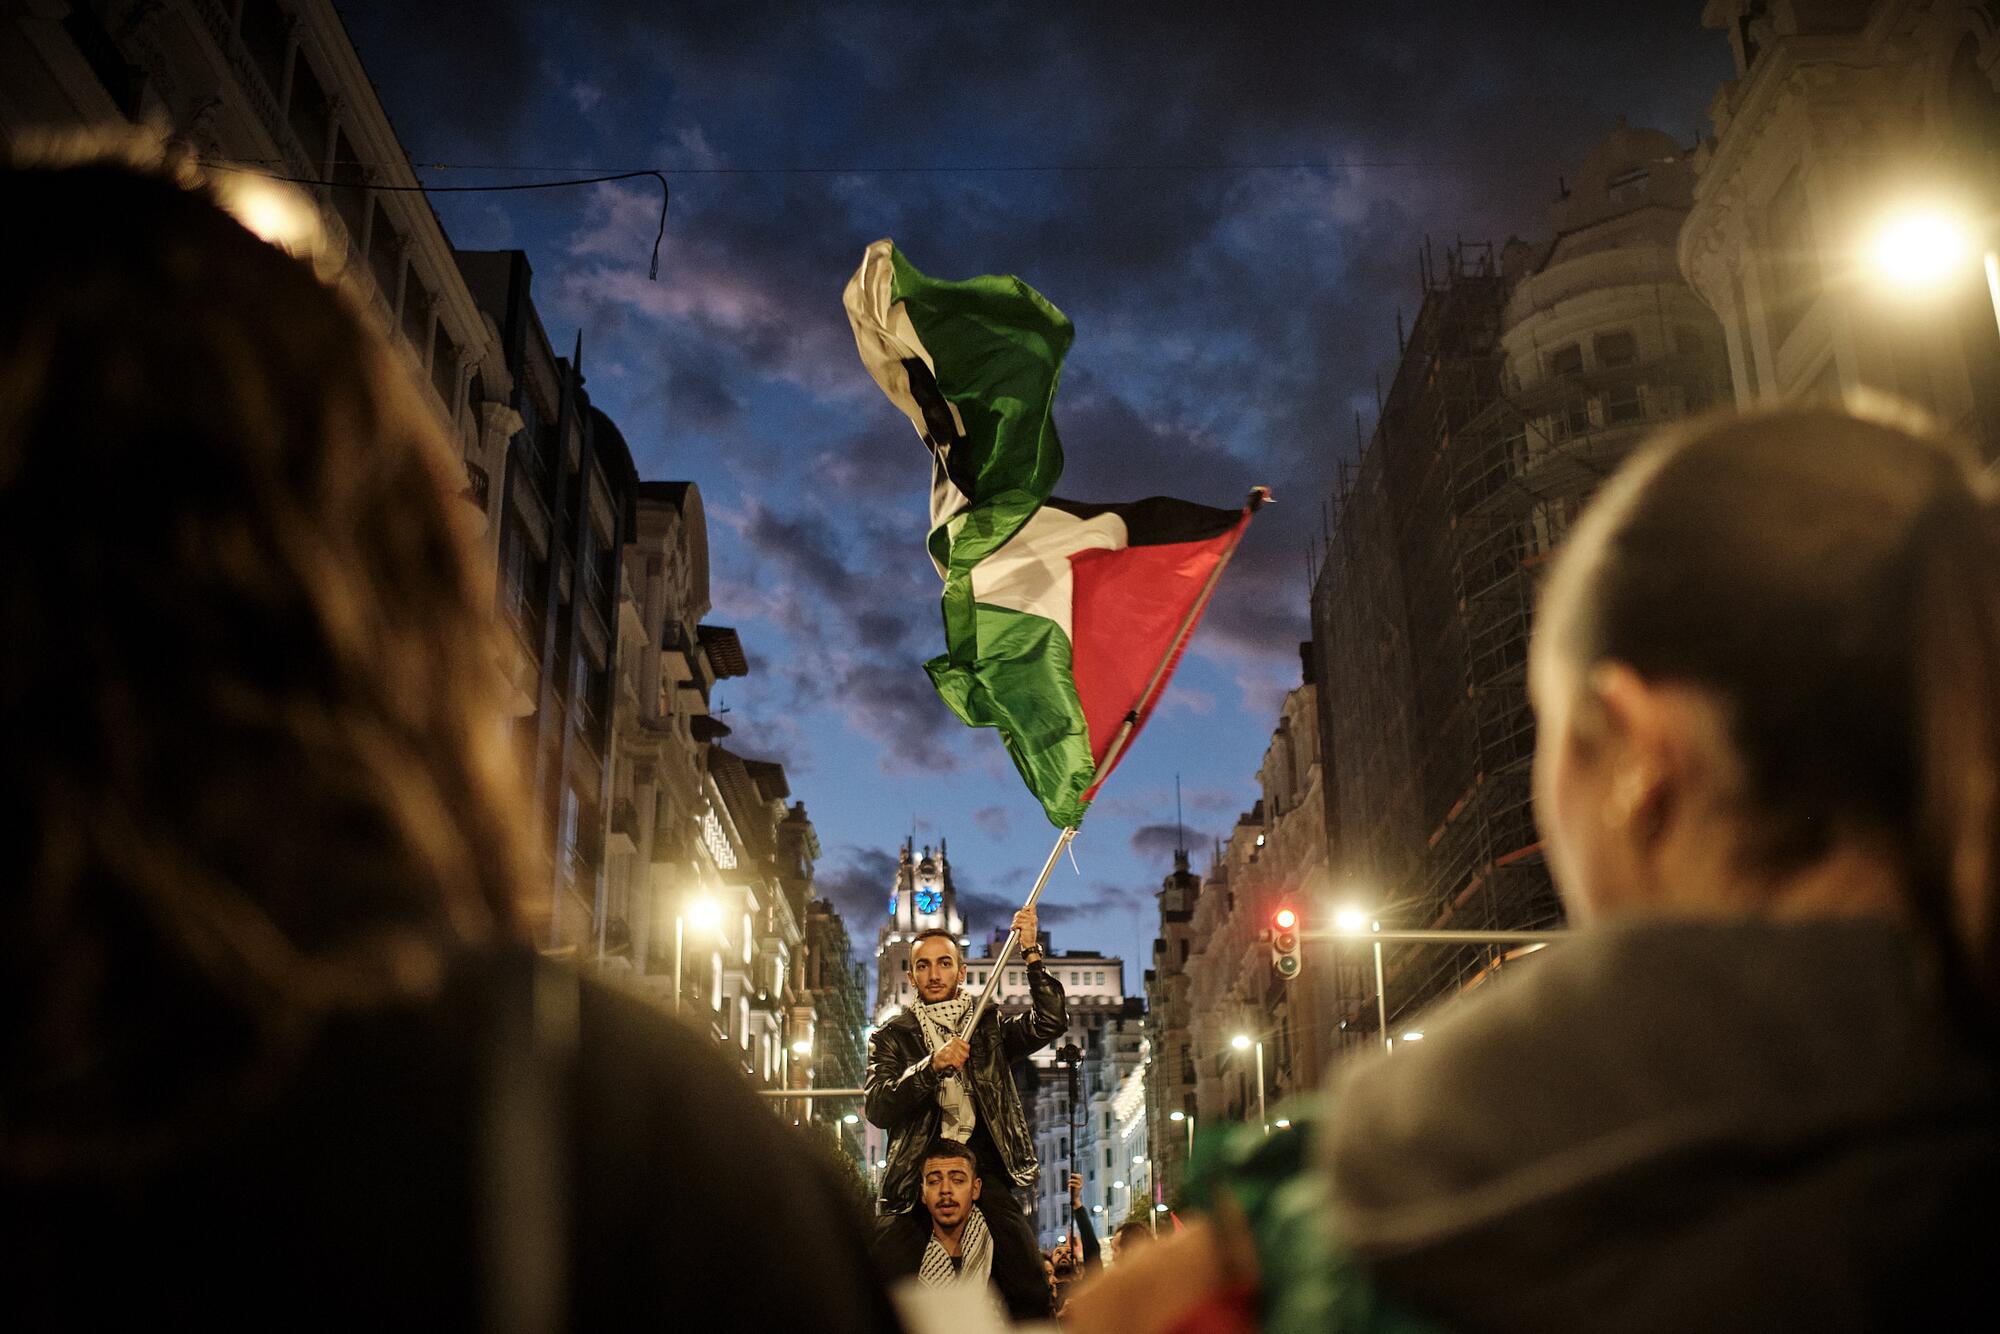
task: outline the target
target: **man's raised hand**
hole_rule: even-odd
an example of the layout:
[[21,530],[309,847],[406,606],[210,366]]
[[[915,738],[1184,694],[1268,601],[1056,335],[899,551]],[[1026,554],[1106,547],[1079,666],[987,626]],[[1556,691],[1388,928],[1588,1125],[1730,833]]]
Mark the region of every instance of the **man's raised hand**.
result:
[[931,1059],[934,1067],[940,1070],[951,1070],[961,1068],[969,1057],[969,1045],[965,1039],[958,1037],[952,1037],[934,1053]]
[[1036,909],[1032,907],[1024,907],[1015,913],[1011,925],[1024,946],[1036,943],[1038,937]]

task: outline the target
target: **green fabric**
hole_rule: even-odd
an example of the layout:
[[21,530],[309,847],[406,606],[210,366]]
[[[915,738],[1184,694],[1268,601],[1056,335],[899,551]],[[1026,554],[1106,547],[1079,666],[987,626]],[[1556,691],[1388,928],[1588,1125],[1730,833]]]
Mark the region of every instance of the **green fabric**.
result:
[[1080,823],[1086,808],[1081,796],[1095,775],[1087,727],[1073,677],[1070,640],[1054,621],[1030,613],[979,603],[974,610],[978,660],[963,668],[953,663],[947,653],[925,664],[939,695],[967,725],[997,727],[1018,771],[1055,826],[1070,827]]
[[976,603],[971,578],[974,566],[1004,545],[1047,499],[1063,468],[1063,454],[1051,415],[1052,401],[1074,330],[1065,316],[1025,283],[1010,276],[982,276],[954,283],[928,278],[892,249],[893,299],[902,304],[932,361],[939,390],[956,408],[966,436],[949,444],[950,477],[967,495],[967,507],[932,530],[927,545],[946,576],[941,608],[947,650],[925,666],[940,696],[969,726],[997,728],[1024,781],[1058,828],[1079,824],[1094,770],[1087,729],[1071,672],[1070,642],[1060,627],[1044,618]]
[[1257,1125],[1238,1127],[1194,1164],[1198,1174],[1189,1187],[1196,1198],[1212,1204],[1223,1194],[1248,1222],[1259,1260],[1262,1330],[1272,1334],[1447,1334],[1442,1328],[1404,1308],[1379,1291],[1368,1269],[1336,1243],[1324,1175],[1308,1153],[1315,1118],[1323,1114],[1317,1099],[1309,1098],[1283,1108],[1292,1127],[1265,1136]]

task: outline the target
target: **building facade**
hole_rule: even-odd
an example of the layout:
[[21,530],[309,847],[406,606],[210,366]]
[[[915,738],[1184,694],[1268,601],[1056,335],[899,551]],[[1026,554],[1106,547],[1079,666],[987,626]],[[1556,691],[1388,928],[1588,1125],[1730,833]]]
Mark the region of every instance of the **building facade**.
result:
[[[826,1088],[861,1088],[865,1080],[869,1013],[863,969],[853,956],[849,932],[836,906],[821,898],[810,903],[807,920],[804,987],[814,1013],[810,1038],[810,1062],[804,1069],[813,1085]],[[863,1123],[847,1117],[860,1115],[859,1099],[853,1102],[813,1100],[809,1110],[815,1120],[832,1128],[844,1151],[865,1175],[868,1161]]]
[[[1536,581],[1595,489],[1651,429],[1727,399],[1723,331],[1679,270],[1676,248],[1694,196],[1694,161],[1669,135],[1621,125],[1597,145],[1548,213],[1549,241],[1449,257],[1441,275],[1427,268],[1425,297],[1372,440],[1341,481],[1334,526],[1312,599],[1332,897],[1399,927],[1533,929],[1562,917],[1533,820],[1530,783],[1535,731],[1525,681]],[[1319,946],[1333,1027],[1321,1037],[1322,1063],[1361,1038],[1379,1044],[1429,1001],[1474,983],[1506,960],[1489,947],[1390,947],[1385,962],[1388,1035],[1379,1029],[1373,975],[1346,946]]]
[[1187,847],[1175,849],[1172,871],[1163,879],[1158,895],[1160,930],[1152,945],[1152,965],[1143,976],[1147,1000],[1147,1034],[1150,1056],[1146,1089],[1150,1177],[1155,1202],[1171,1205],[1182,1200],[1191,1128],[1187,1118],[1197,1113],[1190,973],[1188,967],[1196,944],[1192,928],[1202,881],[1191,871]]
[[1870,234],[1901,207],[1935,200],[1973,218],[1992,218],[2000,156],[2000,19],[1991,6],[1938,0],[1708,0],[1701,19],[1726,34],[1737,71],[1710,105],[1715,137],[1696,154],[1694,204],[1678,240],[1679,267],[1721,320],[1737,402],[1744,406],[1876,389],[1914,403],[1984,444],[1988,457],[2000,456],[2000,335],[1975,248],[1954,280],[1927,294],[1891,293],[1870,269]]

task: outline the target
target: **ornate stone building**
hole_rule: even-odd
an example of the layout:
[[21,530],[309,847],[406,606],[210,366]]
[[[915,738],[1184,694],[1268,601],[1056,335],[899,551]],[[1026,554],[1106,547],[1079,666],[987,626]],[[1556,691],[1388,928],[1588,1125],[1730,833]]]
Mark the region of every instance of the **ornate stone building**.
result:
[[1721,320],[1738,403],[1749,405],[1870,388],[1894,394],[1983,439],[1989,454],[2000,453],[2000,337],[1975,248],[1946,289],[1920,297],[1887,291],[1869,270],[1869,236],[1895,209],[1929,200],[1946,201],[1976,219],[1993,217],[2000,116],[1994,78],[2000,66],[2000,18],[1991,6],[1948,0],[1708,0],[1701,19],[1727,35],[1737,72],[1711,103],[1715,139],[1697,154],[1694,205],[1679,239],[1679,266]]

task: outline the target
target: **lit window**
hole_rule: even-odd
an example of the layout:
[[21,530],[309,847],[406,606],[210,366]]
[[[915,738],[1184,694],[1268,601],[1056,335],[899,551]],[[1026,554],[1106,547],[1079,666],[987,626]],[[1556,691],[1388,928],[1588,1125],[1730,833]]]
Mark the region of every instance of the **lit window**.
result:
[[711,1008],[717,1011],[723,1010],[723,975],[721,954],[717,952],[712,955],[711,964]]

